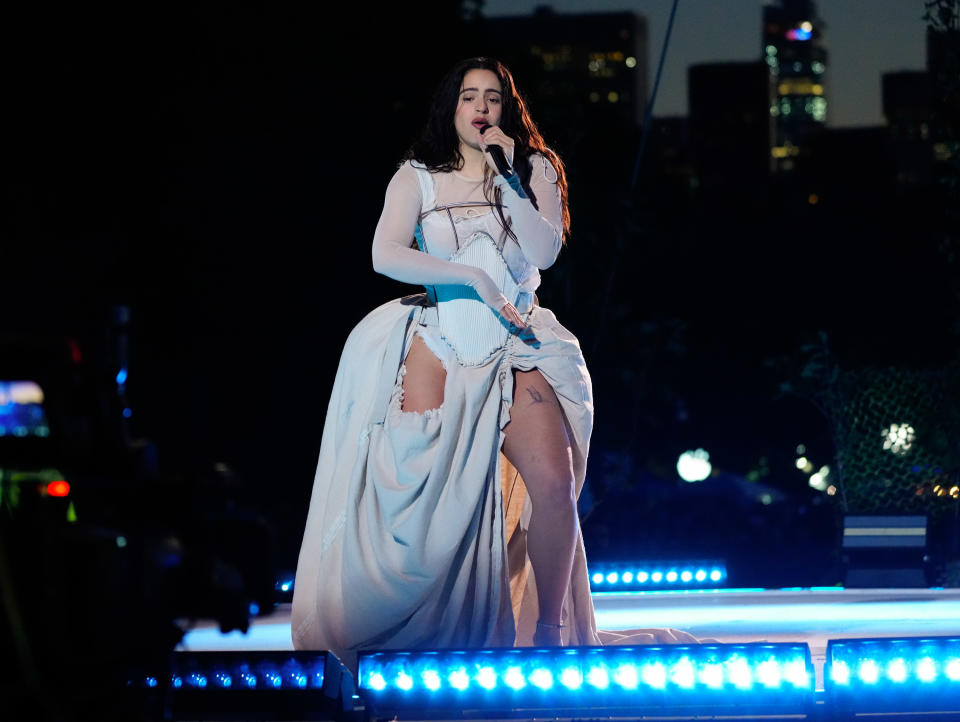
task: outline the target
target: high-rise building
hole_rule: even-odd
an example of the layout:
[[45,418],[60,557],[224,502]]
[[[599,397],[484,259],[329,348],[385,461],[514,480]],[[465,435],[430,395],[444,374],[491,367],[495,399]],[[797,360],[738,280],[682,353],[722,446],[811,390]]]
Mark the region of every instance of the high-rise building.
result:
[[808,153],[811,139],[824,128],[827,115],[826,83],[825,79],[829,56],[823,44],[824,22],[819,18],[813,0],[775,0],[763,8],[763,54],[771,74],[776,81],[776,94],[769,111],[775,119],[775,130],[770,151],[777,171],[789,171],[794,169],[797,159]]
[[544,116],[557,115],[572,121],[571,114],[602,115],[631,128],[637,128],[643,120],[647,101],[647,28],[645,16],[630,12],[577,14],[560,14],[541,6],[530,16],[495,18],[484,21],[486,46],[514,70],[535,106],[536,117],[543,122]]

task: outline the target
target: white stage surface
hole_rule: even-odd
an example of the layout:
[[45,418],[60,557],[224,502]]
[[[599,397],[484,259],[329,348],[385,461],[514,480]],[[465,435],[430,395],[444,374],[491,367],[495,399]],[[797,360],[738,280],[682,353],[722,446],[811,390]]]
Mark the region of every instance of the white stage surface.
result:
[[[906,637],[960,635],[960,589],[852,589],[826,588],[769,590],[761,589],[626,593],[595,593],[594,598],[598,627],[611,630],[657,627],[672,627],[687,631],[699,638],[707,638],[726,643],[767,641],[776,642],[805,642],[809,644],[817,674],[817,690],[823,690],[822,668],[828,639],[902,636]],[[188,631],[178,649],[186,651],[237,650],[290,650],[290,605],[278,605],[271,614],[256,618],[247,634],[236,632],[221,635],[215,623],[197,622]]]

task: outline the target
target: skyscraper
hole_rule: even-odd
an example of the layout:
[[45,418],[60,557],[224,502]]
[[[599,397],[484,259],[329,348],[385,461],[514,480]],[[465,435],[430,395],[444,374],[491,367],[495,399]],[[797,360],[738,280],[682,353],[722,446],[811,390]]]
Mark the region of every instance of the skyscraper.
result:
[[826,84],[825,79],[828,55],[823,43],[824,22],[817,16],[815,3],[811,0],[776,0],[763,8],[763,51],[766,62],[776,82],[776,94],[769,111],[775,119],[775,131],[772,139],[771,150],[777,172],[794,170],[796,160],[809,152],[810,140],[824,127],[827,115]]
[[647,100],[647,29],[645,16],[630,12],[578,14],[557,14],[547,7],[538,7],[532,16],[487,19],[481,29],[486,32],[486,47],[506,62],[522,80],[523,87],[534,103],[537,119],[549,126],[552,116],[569,123],[573,112],[602,117],[628,128],[639,128],[644,116]]

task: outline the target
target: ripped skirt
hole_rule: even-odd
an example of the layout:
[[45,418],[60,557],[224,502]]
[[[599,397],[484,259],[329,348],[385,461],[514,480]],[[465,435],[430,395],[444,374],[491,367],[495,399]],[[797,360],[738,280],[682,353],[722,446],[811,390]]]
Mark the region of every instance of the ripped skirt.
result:
[[[292,614],[292,634],[295,648],[332,650],[352,669],[358,650],[376,648],[437,648],[530,645],[538,616],[536,584],[525,547],[531,504],[515,471],[500,453],[513,399],[514,371],[538,369],[556,393],[566,420],[577,494],[583,484],[593,417],[591,382],[577,341],[547,309],[535,305],[526,317],[528,328],[522,335],[511,334],[502,348],[478,365],[463,365],[440,331],[436,308],[423,294],[389,302],[367,315],[350,334],[342,354],[326,416],[318,465],[298,563]],[[442,407],[423,413],[401,411],[403,362],[415,334],[419,334],[447,370]],[[565,645],[599,644],[580,529],[564,611]]]

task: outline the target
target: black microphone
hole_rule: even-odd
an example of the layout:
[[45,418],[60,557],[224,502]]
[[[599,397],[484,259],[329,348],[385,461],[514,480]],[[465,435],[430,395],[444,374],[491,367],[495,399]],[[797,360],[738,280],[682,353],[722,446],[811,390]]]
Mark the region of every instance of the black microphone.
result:
[[[491,155],[499,172],[504,178],[509,179],[513,174],[513,169],[507,161],[501,147],[496,144],[488,144],[486,149]],[[482,136],[492,126],[485,123],[479,129]]]

